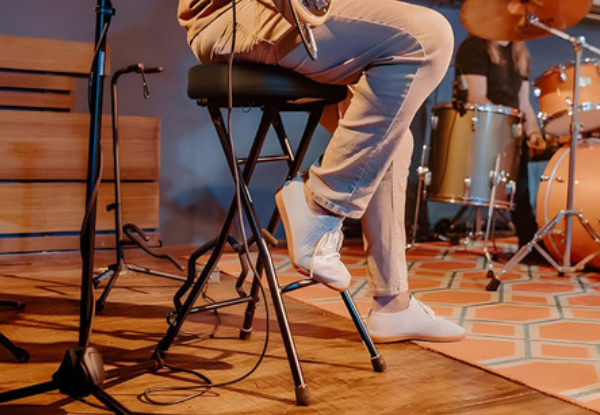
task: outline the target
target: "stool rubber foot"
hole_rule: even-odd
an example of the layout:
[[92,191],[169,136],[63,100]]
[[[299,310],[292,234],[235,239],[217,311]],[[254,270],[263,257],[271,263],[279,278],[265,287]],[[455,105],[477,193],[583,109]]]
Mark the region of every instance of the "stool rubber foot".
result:
[[386,369],[386,363],[383,357],[384,356],[379,355],[372,358],[371,361],[374,371],[380,373],[385,371]]
[[243,330],[240,330],[239,338],[242,340],[247,340],[251,338],[252,334],[252,330],[247,330],[241,329]]
[[18,348],[14,350],[14,356],[19,363],[25,363],[29,361],[30,359],[30,355],[25,349],[18,347]]
[[97,313],[101,313],[105,307],[106,304],[105,301],[98,299],[100,300],[97,300],[95,305],[95,309]]
[[487,291],[497,291],[500,285],[501,281],[498,279],[494,277],[493,277],[487,285],[486,288]]
[[310,404],[310,400],[311,396],[310,391],[306,385],[302,385],[297,387],[295,391],[296,395],[296,402],[298,406],[307,406]]

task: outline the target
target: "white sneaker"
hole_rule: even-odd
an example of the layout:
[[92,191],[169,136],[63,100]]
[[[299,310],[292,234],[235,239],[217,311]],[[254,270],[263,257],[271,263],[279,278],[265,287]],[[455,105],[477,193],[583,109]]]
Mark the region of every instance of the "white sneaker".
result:
[[351,280],[351,275],[341,260],[339,252],[343,241],[342,220],[334,216],[322,215],[315,215],[309,208],[305,198],[303,179],[299,177],[288,182],[276,193],[276,202],[284,227],[287,240],[288,251],[292,263],[300,272],[333,289],[343,291],[349,287]]
[[398,312],[388,313],[371,311],[367,319],[367,329],[373,340],[378,343],[386,343],[410,340],[419,340],[445,342],[457,341],[465,337],[465,330],[460,326],[443,318],[438,316],[426,305],[411,297],[407,308]]

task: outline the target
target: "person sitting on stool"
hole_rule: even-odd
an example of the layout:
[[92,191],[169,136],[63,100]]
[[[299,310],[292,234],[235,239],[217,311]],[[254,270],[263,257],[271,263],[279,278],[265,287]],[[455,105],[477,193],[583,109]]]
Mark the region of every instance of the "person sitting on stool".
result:
[[408,291],[404,216],[406,185],[413,144],[409,126],[418,109],[442,79],[449,65],[453,49],[453,32],[447,20],[435,10],[398,1],[382,0],[333,0],[327,21],[313,30],[320,54],[317,60],[310,59],[299,39],[296,29],[279,13],[273,0],[241,0],[236,2],[237,24],[233,24],[230,0],[179,0],[179,22],[187,31],[188,41],[199,60],[204,63],[226,62],[231,51],[232,33],[236,28],[235,62],[253,62],[282,66],[322,83],[352,85],[352,95],[338,110],[328,112],[338,120],[324,119],[323,123],[335,126],[332,137],[320,161],[310,167],[306,182],[299,177],[287,183],[275,196],[284,226],[292,265],[332,289],[343,291],[350,287],[351,277],[339,254],[343,236],[341,230],[343,218],[362,218],[367,262],[367,274],[373,298],[366,328],[377,343],[409,340],[455,341],[464,338],[464,328],[435,314],[432,310],[411,296]]

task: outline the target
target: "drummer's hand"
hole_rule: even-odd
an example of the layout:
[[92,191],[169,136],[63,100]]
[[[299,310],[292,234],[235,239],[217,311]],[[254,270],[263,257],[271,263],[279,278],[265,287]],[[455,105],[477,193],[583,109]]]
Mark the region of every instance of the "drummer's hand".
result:
[[534,132],[527,138],[527,142],[529,149],[529,156],[530,158],[543,153],[547,148],[547,143],[542,134],[538,132]]

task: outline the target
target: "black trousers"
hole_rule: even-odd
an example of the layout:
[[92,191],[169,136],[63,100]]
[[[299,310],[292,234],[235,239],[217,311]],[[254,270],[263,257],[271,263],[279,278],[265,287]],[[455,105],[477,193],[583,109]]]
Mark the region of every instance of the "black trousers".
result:
[[528,181],[528,153],[527,140],[523,138],[523,143],[521,149],[521,154],[519,166],[519,174],[517,179],[515,199],[516,207],[511,213],[511,219],[515,227],[520,247],[528,243],[533,237],[538,228],[536,217],[530,202],[530,195]]

